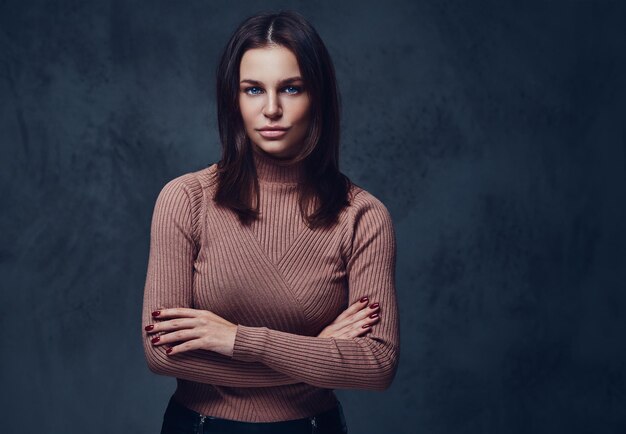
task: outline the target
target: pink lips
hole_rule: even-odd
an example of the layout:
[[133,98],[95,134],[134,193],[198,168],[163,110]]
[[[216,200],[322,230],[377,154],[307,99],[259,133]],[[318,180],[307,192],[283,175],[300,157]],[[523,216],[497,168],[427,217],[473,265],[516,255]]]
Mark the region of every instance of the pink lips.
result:
[[279,138],[285,135],[287,131],[286,129],[278,129],[276,130],[259,130],[259,134],[264,137],[267,138]]

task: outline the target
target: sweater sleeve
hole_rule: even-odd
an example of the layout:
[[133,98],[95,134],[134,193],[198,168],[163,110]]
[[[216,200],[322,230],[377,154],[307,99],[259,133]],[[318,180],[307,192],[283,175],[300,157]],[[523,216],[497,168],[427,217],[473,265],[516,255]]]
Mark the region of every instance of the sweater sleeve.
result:
[[145,325],[159,322],[151,318],[151,312],[160,308],[183,307],[193,308],[193,289],[194,261],[198,251],[196,241],[196,227],[200,210],[202,190],[199,183],[192,183],[194,174],[186,174],[172,180],[163,187],[156,201],[152,218],[150,240],[150,248],[144,293],[142,319],[143,346],[146,361],[150,370],[158,375],[170,376],[197,382],[223,386],[246,387],[264,387],[298,383],[300,380],[292,378],[287,374],[278,372],[262,364],[234,360],[221,354],[205,350],[193,350],[169,356],[165,353],[166,345],[153,345],[150,339],[163,333],[145,333]]
[[312,385],[323,388],[384,390],[390,386],[397,370],[399,355],[399,322],[395,286],[396,242],[391,216],[383,203],[363,189],[355,198],[357,208],[353,215],[351,240],[352,244],[351,253],[346,265],[348,280],[350,306],[366,294],[371,302],[380,302],[380,319],[366,335],[349,339],[328,337],[324,338],[299,335],[264,327],[238,326],[235,342],[233,358],[242,361],[259,361],[274,369]]

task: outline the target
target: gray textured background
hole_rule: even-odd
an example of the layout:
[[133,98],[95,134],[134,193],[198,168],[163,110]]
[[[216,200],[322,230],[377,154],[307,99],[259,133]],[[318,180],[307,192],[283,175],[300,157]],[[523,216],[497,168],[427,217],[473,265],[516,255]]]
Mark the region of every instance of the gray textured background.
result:
[[626,431],[625,283],[626,275],[626,2],[586,1],[505,2],[501,1],[270,2],[180,1],[0,1],[0,165],[2,214],[0,219],[2,433],[156,433],[175,380],[149,373],[142,356],[140,316],[152,208],[159,189],[171,178],[203,167],[219,158],[213,73],[219,52],[238,22],[261,8],[293,8],[303,13],[317,28],[333,56],[344,103],[342,171],[386,203],[394,218],[398,237],[398,287],[402,332],[401,364],[394,384],[387,392],[339,391],[351,433],[616,433]]

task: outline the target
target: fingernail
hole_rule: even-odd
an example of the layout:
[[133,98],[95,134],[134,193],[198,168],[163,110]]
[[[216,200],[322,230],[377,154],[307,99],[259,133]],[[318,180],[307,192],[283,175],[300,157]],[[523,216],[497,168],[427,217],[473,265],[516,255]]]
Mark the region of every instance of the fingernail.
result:
[[364,328],[368,328],[371,326],[369,324],[365,324],[361,327]]
[[160,337],[158,336],[154,338],[150,341],[153,343],[155,343],[159,341],[160,339]]
[[168,348],[166,351],[167,354],[170,354],[172,350],[172,348]]
[[374,318],[378,317],[378,313],[374,313],[369,316],[370,318]]
[[368,301],[368,297],[366,296],[365,296],[361,298],[360,301],[360,302],[364,302]]
[[160,314],[160,310],[159,310],[152,312],[152,316],[154,317],[155,316],[159,316]]
[[148,331],[152,330],[154,327],[154,325],[149,325],[145,327],[145,330]]
[[380,305],[377,303],[372,303],[374,304],[370,305],[370,308],[374,309]]

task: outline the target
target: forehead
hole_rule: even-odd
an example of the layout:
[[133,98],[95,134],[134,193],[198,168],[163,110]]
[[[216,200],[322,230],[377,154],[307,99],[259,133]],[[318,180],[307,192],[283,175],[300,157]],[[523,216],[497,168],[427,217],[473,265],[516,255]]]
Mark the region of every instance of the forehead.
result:
[[256,80],[268,84],[277,82],[285,78],[300,75],[300,71],[297,59],[293,53],[287,48],[280,46],[273,46],[269,47],[248,49],[242,57],[240,67],[240,80],[249,79]]

